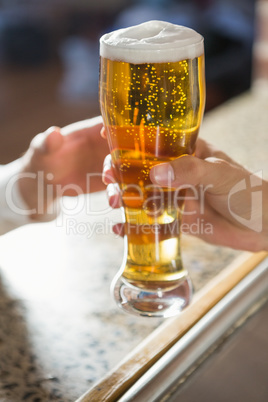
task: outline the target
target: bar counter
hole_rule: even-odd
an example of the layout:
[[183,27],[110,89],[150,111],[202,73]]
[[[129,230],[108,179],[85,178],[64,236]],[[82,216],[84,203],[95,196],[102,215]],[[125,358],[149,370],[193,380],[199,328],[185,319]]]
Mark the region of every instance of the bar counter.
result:
[[[64,199],[64,212],[54,222],[28,225],[8,233],[0,238],[0,400],[7,402],[32,401],[54,401],[73,402],[111,370],[148,335],[162,323],[163,319],[139,318],[125,314],[117,308],[110,294],[110,283],[120,266],[123,255],[123,241],[112,233],[112,225],[121,219],[119,211],[110,210],[105,192],[96,194]],[[252,91],[223,105],[205,116],[200,136],[212,142],[254,172],[262,172],[267,179],[268,169],[267,149],[268,107],[268,96]],[[195,293],[201,289],[242,252],[227,248],[212,246],[188,235],[182,239],[182,249],[183,261],[192,279]]]

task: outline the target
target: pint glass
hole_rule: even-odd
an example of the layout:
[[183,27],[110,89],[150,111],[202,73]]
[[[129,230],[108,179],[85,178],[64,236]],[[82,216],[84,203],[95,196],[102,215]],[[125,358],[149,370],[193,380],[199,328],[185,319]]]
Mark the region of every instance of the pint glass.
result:
[[170,161],[182,155],[194,153],[196,140],[203,115],[205,98],[204,60],[203,37],[191,29],[160,21],[150,21],[143,24],[109,33],[100,38],[100,106],[111,154],[114,176],[120,188],[124,217],[125,254],[121,269],[111,285],[118,305],[126,311],[137,315],[167,317],[177,314],[189,303],[192,293],[191,281],[182,263],[180,248],[180,227],[183,209],[184,190],[153,185],[150,179],[150,169],[157,164]]

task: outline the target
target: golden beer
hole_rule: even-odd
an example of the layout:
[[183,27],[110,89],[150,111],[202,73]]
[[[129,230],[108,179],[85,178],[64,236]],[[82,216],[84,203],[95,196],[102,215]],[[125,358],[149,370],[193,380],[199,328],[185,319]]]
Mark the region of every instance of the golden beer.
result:
[[[143,59],[143,51],[137,52],[137,62],[130,57],[130,61],[121,57],[111,56],[101,52],[100,65],[100,105],[111,153],[115,178],[120,187],[125,217],[125,233],[127,241],[127,256],[122,274],[123,280],[131,285],[146,291],[169,291],[176,287],[188,275],[181,262],[179,227],[183,205],[183,190],[171,188],[162,188],[152,184],[149,174],[152,167],[156,164],[170,161],[184,154],[194,154],[195,144],[203,114],[205,98],[204,56],[199,47],[192,58],[181,58],[178,50],[177,61],[165,59],[151,62]],[[160,21],[150,22],[156,24]]]

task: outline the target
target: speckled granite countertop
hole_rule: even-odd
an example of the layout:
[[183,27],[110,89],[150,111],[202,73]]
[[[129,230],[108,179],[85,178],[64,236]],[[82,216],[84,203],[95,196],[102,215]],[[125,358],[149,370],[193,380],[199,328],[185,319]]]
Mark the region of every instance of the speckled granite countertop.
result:
[[[4,235],[0,240],[0,402],[74,401],[113,367],[146,336],[163,321],[157,319],[138,318],[126,315],[116,308],[109,291],[110,284],[121,263],[123,252],[123,243],[111,233],[112,224],[118,221],[119,212],[109,210],[104,192],[90,197],[80,197],[78,202],[66,198],[67,213],[56,221],[48,224],[29,225]],[[268,114],[268,97],[261,97],[254,94],[247,94],[224,105],[206,116],[202,129],[201,135],[222,148],[254,171],[262,170],[265,176],[268,171],[267,144]],[[184,264],[188,269],[193,281],[195,290],[199,289],[230,262],[239,252],[224,248],[211,246],[188,236],[182,243]]]

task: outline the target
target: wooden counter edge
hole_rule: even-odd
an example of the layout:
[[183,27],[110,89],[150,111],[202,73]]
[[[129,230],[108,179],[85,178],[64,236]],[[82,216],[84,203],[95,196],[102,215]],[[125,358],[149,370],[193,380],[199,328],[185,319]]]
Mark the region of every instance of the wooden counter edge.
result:
[[218,302],[247,275],[263,260],[268,256],[268,252],[251,253],[243,252],[230,264],[197,293],[194,297],[190,305],[179,315],[174,318],[167,320],[142,341],[133,351],[99,382],[92,388],[79,398],[76,402],[109,402],[116,401],[170,348],[191,328]]

